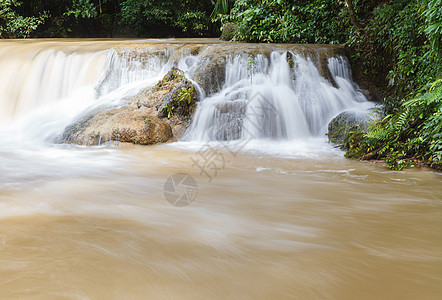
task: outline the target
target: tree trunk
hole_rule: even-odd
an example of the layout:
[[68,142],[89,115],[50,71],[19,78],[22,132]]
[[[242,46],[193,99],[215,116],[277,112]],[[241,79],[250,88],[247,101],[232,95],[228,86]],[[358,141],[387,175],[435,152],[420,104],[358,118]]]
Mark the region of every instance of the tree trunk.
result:
[[345,2],[349,11],[351,23],[355,26],[357,30],[361,31],[363,30],[362,27],[357,20],[356,17],[355,11],[353,5],[352,0],[345,0]]

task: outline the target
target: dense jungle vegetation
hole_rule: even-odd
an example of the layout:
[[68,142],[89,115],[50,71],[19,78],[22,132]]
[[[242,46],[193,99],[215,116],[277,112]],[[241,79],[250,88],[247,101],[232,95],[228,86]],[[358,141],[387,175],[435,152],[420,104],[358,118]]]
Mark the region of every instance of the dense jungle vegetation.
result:
[[442,158],[442,78],[441,74],[442,58],[442,0],[235,0],[208,0],[190,1],[166,0],[162,1],[144,0],[74,0],[70,1],[52,0],[0,0],[0,37],[5,38],[50,37],[215,37],[223,30],[223,38],[236,41],[261,42],[345,44],[358,81],[384,104],[385,116],[382,120],[372,122],[365,128],[353,127],[346,136],[344,144],[348,157],[368,159],[376,158],[383,159],[394,169],[400,169],[418,162],[441,170]]

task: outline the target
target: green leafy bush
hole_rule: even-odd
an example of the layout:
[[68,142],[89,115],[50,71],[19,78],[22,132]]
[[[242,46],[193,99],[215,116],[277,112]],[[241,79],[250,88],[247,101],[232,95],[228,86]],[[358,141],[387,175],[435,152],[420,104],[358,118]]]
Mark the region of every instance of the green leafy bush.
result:
[[424,19],[419,10],[421,5],[420,1],[399,0],[387,5],[379,6],[374,12],[374,17],[371,21],[369,26],[372,35],[379,44],[384,48],[391,59],[391,63],[392,67],[389,73],[389,81],[391,86],[396,89],[398,93],[402,95],[417,90],[430,81],[434,80],[440,68],[434,64],[434,60],[427,54],[431,49],[424,31],[422,30],[424,25]]
[[336,43],[345,42],[347,29],[344,19],[337,17],[342,14],[343,3],[332,0],[297,1],[283,0],[266,1],[252,0],[236,0],[229,16],[221,17],[222,22],[232,21],[235,25],[237,30],[235,37],[236,40],[255,42],[275,42],[316,43]]
[[199,36],[209,34],[210,15],[213,7],[210,1],[183,1],[173,0],[157,1],[135,0],[127,0],[121,3],[121,23],[134,26],[138,35],[164,35],[164,33],[181,32],[193,36]]
[[400,110],[397,114],[386,116],[383,120],[375,122],[369,125],[366,131],[361,129],[350,132],[345,138],[344,147],[348,150],[346,157],[369,159],[375,158],[384,159],[392,169],[402,169],[408,166],[416,160],[424,162],[439,170],[442,165],[442,78],[433,83],[426,91],[407,101],[402,104]]
[[93,18],[97,16],[98,14],[97,10],[94,4],[95,3],[90,2],[90,0],[73,0],[72,2],[72,6],[69,8],[67,10],[64,14],[66,16],[74,16],[76,20],[77,19],[82,18]]
[[22,5],[22,2],[15,0],[1,0],[0,5],[0,37],[13,38],[24,38],[29,37],[32,32],[36,30],[39,25],[43,23],[45,18],[47,18],[47,13],[44,13],[37,17],[25,17],[19,14],[16,9]]
[[348,150],[346,155],[350,157],[367,159],[376,158],[384,159],[392,169],[402,169],[417,161],[441,170],[442,156],[442,83],[440,78],[442,71],[441,65],[442,1],[438,0],[412,1],[406,0],[388,1],[376,7],[371,18],[367,19],[364,28],[364,33],[354,36],[351,42],[352,50],[356,54],[352,61],[356,63],[362,60],[367,75],[376,76],[376,72],[386,71],[391,93],[384,101],[386,109],[390,114],[382,120],[371,124],[366,131],[361,129],[353,131],[346,136],[344,146]]
[[426,23],[423,28],[429,39],[431,43],[433,53],[440,57],[442,54],[442,0],[424,0],[422,7],[422,14],[426,21]]

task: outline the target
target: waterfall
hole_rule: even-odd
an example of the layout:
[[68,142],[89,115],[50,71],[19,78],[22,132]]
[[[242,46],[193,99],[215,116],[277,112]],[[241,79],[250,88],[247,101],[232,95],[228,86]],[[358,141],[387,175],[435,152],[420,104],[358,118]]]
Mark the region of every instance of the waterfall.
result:
[[143,88],[153,85],[170,69],[168,51],[165,50],[142,60],[129,53],[118,54],[109,46],[105,49],[84,50],[81,46],[57,47],[49,43],[41,43],[37,42],[29,44],[14,43],[11,47],[6,41],[6,46],[0,46],[0,130],[14,131],[39,140],[50,141],[62,133],[63,129],[86,112],[95,109],[103,109],[114,106],[124,105],[126,100],[134,96]]
[[5,125],[17,118],[39,109],[56,105],[62,100],[77,95],[76,99],[65,105],[70,105],[70,110],[76,106],[88,105],[82,102],[92,90],[90,89],[100,76],[105,62],[105,53],[101,51],[82,53],[67,53],[61,50],[53,49],[41,49],[19,45],[14,47],[0,47],[0,124]]
[[[251,149],[263,148],[273,154],[310,152],[318,146],[309,146],[310,141],[300,140],[311,137],[323,137],[328,123],[333,117],[346,110],[364,110],[371,105],[361,93],[353,81],[346,59],[327,49],[321,53],[313,48],[301,53],[304,46],[292,51],[281,46],[216,44],[192,45],[176,43],[172,44],[152,43],[140,47],[126,46],[116,46],[116,42],[31,40],[27,41],[0,41],[0,175],[0,186],[14,186],[14,182],[25,182],[37,180],[45,176],[86,176],[110,163],[105,153],[97,159],[94,155],[95,148],[79,151],[74,147],[55,144],[68,126],[95,112],[130,104],[131,99],[143,89],[153,86],[173,67],[177,67],[185,72],[185,77],[194,82],[201,97],[185,139],[196,143],[185,143],[187,148],[208,141],[253,141],[247,146]],[[293,143],[275,143],[275,141],[296,141]]]
[[281,52],[273,51],[268,59],[262,55],[252,57],[240,54],[226,58],[226,78],[224,86],[219,93],[209,96],[200,103],[197,109],[193,123],[187,136],[189,140],[209,141],[213,140],[256,139],[290,140],[307,137],[324,135],[329,121],[342,111],[353,109],[365,109],[371,105],[359,90],[351,78],[351,72],[346,60],[342,57],[328,57],[328,68],[332,78],[328,79],[323,76],[310,58],[290,52]]
[[[287,50],[278,49],[251,56],[239,46],[227,46],[230,51],[223,51],[215,44],[195,47],[175,44],[164,45],[156,44],[141,48],[102,46],[101,48],[83,49],[80,45],[72,44],[68,46],[43,42],[22,43],[6,42],[0,46],[0,129],[20,131],[44,141],[50,141],[63,132],[64,128],[89,111],[100,110],[126,104],[128,100],[144,88],[152,86],[174,66],[184,70],[187,78],[195,83],[201,97],[185,140],[206,141],[249,139],[289,140],[324,135],[329,121],[340,112],[347,110],[364,110],[370,105],[352,80],[351,72],[346,59],[338,55],[330,55],[327,65],[320,70],[314,57]],[[207,78],[221,78],[219,93],[207,92],[193,80],[193,76],[203,66],[215,58],[225,64],[222,76],[214,75],[215,70],[204,69],[203,76],[208,72]],[[323,69],[328,69],[325,75]]]
[[96,87],[97,92],[99,96],[103,96],[111,92],[116,90],[122,86],[146,80],[152,78],[157,78],[159,74],[165,73],[164,69],[170,58],[170,51],[166,49],[152,53],[138,53],[134,56],[132,51],[124,51],[119,55],[115,50],[110,49],[107,56],[105,70],[101,78]]

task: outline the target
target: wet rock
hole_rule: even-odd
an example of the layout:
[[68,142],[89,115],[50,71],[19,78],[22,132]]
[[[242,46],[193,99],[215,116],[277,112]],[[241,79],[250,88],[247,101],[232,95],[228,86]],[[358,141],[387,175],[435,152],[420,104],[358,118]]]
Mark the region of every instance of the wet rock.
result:
[[271,48],[264,46],[259,49],[250,44],[242,45],[233,44],[231,45],[220,45],[206,49],[200,53],[201,60],[198,65],[198,67],[192,75],[193,80],[202,88],[207,95],[211,95],[220,91],[224,84],[226,79],[226,62],[229,58],[233,58],[237,55],[239,55],[247,57],[251,55],[255,56],[259,54],[269,58],[271,52]]
[[215,132],[216,132],[215,136],[210,137],[217,140],[223,140],[223,141],[240,139],[242,132],[242,127],[247,106],[245,101],[237,100],[239,101],[229,101],[216,105],[215,115],[216,115],[214,127],[216,128]]
[[128,107],[112,109],[100,112],[84,117],[77,122],[66,129],[62,137],[62,142],[79,144],[84,145],[98,145],[110,141],[116,141],[144,145],[148,145],[165,142],[172,138],[172,129],[169,124],[151,115],[150,110],[146,108],[139,109],[133,106]]
[[193,114],[196,103],[199,99],[199,96],[195,87],[192,82],[185,78],[184,73],[178,69],[174,68],[166,74],[164,78],[157,83],[154,87],[146,89],[142,91],[132,99],[132,102],[136,104],[138,108],[145,107],[155,110],[156,114],[159,118],[166,118],[170,119],[173,116],[187,120]]
[[330,142],[338,144],[342,144],[345,137],[347,133],[351,130],[356,127],[365,128],[368,122],[372,120],[377,119],[381,117],[381,112],[376,109],[372,109],[367,112],[353,111],[346,111],[341,113],[333,119],[328,125],[328,137]]
[[226,56],[213,56],[204,58],[199,67],[193,76],[193,78],[199,85],[204,91],[208,95],[213,94],[220,91],[225,81],[226,65]]
[[232,40],[236,33],[236,27],[234,23],[227,23],[223,26],[222,33],[220,39],[226,41],[228,41]]
[[174,68],[156,85],[152,89],[146,100],[155,111],[157,117],[164,120],[171,125],[175,136],[178,139],[182,137],[189,126],[194,112],[196,108],[196,104],[199,100],[200,95],[198,94],[196,86],[189,80],[185,77],[183,72]]
[[185,78],[183,71],[174,68],[160,81],[153,87],[143,90],[129,101],[129,105],[119,108],[113,108],[102,111],[91,111],[73,124],[67,127],[59,142],[86,145],[97,145],[110,141],[117,141],[145,145],[167,142],[174,137],[174,140],[183,136],[190,123],[198,97],[195,86]]

